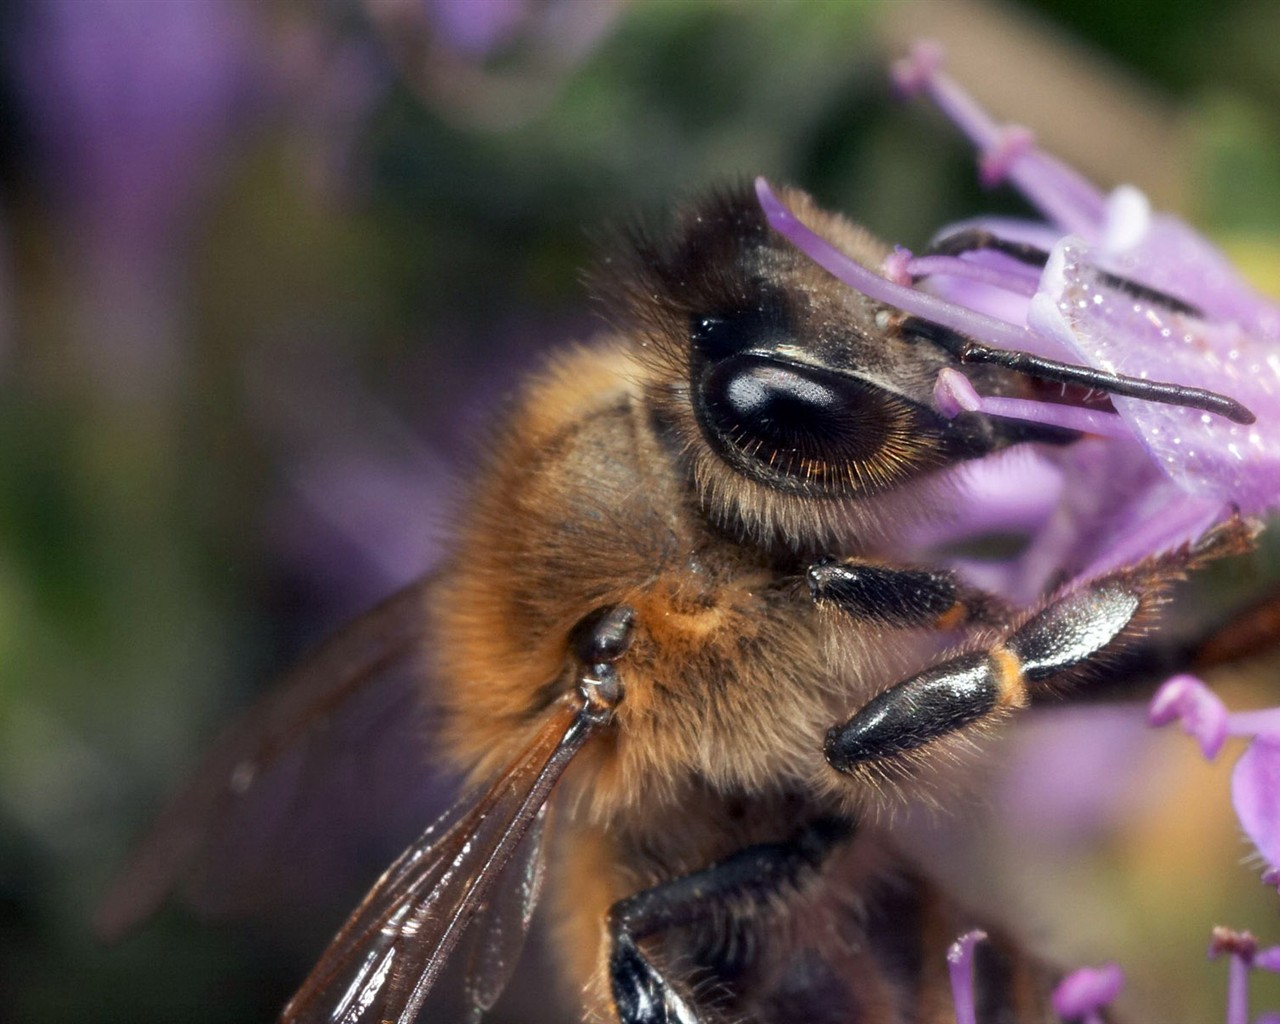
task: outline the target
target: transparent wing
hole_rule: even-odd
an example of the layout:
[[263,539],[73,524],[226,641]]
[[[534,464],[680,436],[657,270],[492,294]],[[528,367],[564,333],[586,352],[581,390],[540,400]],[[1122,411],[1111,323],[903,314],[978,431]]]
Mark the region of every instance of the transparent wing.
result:
[[423,707],[426,606],[432,582],[425,580],[398,592],[326,643],[221,737],[190,781],[176,794],[113,882],[94,919],[101,936],[116,939],[150,916],[180,884],[200,910],[227,913],[305,899],[308,892],[325,891],[322,878],[343,859],[348,872],[373,853],[384,863],[388,854],[372,837],[392,835],[397,846],[448,803],[454,788],[431,776],[423,748],[428,728]]
[[545,820],[549,808],[544,805],[529,832],[521,842],[505,871],[472,927],[473,942],[467,970],[466,1001],[471,1013],[468,1024],[478,1024],[483,1014],[492,1009],[505,989],[519,960],[545,876],[544,844]]
[[[553,787],[578,750],[602,721],[583,708],[565,703],[552,710],[531,742],[478,798],[463,802],[419,837],[382,876],[343,927],[279,1019],[286,1024],[367,1024],[385,1021],[411,1024],[465,930],[494,894],[496,881],[517,885],[527,879],[519,861],[527,857],[526,836],[534,843],[533,859],[537,861],[539,838],[528,834],[545,823],[543,810]],[[506,980],[505,967],[490,974],[488,967],[468,985],[469,994],[494,1002]],[[532,911],[532,903],[513,920],[505,920],[498,947],[509,951],[523,939]],[[536,881],[529,896],[536,900]]]

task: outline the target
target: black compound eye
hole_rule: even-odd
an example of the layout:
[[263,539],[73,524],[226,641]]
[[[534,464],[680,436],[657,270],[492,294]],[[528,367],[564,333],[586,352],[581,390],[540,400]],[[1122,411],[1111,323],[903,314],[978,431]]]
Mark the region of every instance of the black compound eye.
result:
[[798,366],[769,356],[745,354],[726,358],[705,369],[698,392],[698,416],[706,436],[719,453],[745,473],[775,486],[818,493],[850,493],[893,481],[910,451],[910,407],[875,386],[858,379],[816,367]]

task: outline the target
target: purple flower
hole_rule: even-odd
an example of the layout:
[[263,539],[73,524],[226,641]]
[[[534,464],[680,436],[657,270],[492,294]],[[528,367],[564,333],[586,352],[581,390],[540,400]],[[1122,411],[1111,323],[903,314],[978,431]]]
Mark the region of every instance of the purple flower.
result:
[[1195,738],[1206,758],[1214,758],[1228,736],[1249,737],[1253,739],[1238,761],[1232,774],[1232,801],[1242,827],[1269,867],[1263,881],[1274,885],[1280,878],[1280,766],[1280,708],[1230,713],[1221,702],[1203,683],[1191,676],[1181,675],[1166,682],[1157,692],[1150,705],[1148,721],[1157,726],[1179,721],[1184,731]]
[[[1044,223],[995,218],[978,219],[943,230],[935,243],[967,233],[981,244],[937,248],[918,257],[898,247],[880,268],[863,267],[810,230],[761,179],[756,188],[771,225],[832,274],[875,301],[950,331],[961,362],[994,362],[1008,367],[1011,352],[1041,380],[1060,380],[1094,392],[1069,402],[981,394],[960,370],[943,370],[934,389],[939,408],[953,416],[965,410],[1077,430],[1090,436],[1058,460],[1065,482],[1084,481],[1093,497],[1039,531],[1023,563],[1005,579],[1005,595],[1021,600],[1052,575],[1090,576],[1192,540],[1236,509],[1254,515],[1280,503],[1280,308],[1253,292],[1212,244],[1174,217],[1152,212],[1144,195],[1126,185],[1107,196],[1064,164],[1040,150],[1026,128],[998,125],[942,71],[940,50],[923,43],[894,70],[897,83],[905,93],[925,92],[978,146],[983,183],[1012,182],[1044,217]],[[1099,404],[1097,390],[1107,393],[1110,404]]]
[[525,0],[428,0],[427,9],[439,35],[457,52],[482,59],[501,49],[516,34],[522,23],[530,14],[530,4]]
[[[1241,825],[1267,864],[1273,868],[1280,866],[1280,729],[1273,733],[1258,736],[1239,759],[1232,773],[1232,800]],[[1280,718],[1280,709],[1274,709],[1273,714]]]
[[201,207],[226,165],[229,142],[251,95],[259,13],[254,7],[203,0],[155,4],[145,0],[51,1],[30,6],[14,45],[18,88],[27,102],[43,186],[57,201],[64,219],[64,246],[74,276],[76,326],[96,385],[130,397],[169,396],[181,375],[182,293],[186,247]]
[[95,230],[152,242],[158,236],[167,242],[173,221],[181,218],[209,180],[239,106],[244,102],[257,20],[236,7],[211,0],[192,0],[177,4],[155,4],[142,0],[110,0],[89,4],[65,0],[33,6],[17,49],[21,88],[34,111],[33,124],[55,188]]
[[1101,1011],[1117,997],[1124,985],[1124,973],[1118,965],[1111,963],[1095,968],[1081,968],[1065,976],[1052,993],[1053,1010],[1065,1020],[1081,1020],[1088,1024],[1102,1024]]
[[1184,674],[1173,677],[1161,686],[1152,700],[1149,711],[1149,723],[1154,726],[1161,726],[1179,720],[1185,733],[1196,739],[1206,759],[1213,759],[1220,750],[1228,735],[1228,713],[1220,699],[1195,677]]

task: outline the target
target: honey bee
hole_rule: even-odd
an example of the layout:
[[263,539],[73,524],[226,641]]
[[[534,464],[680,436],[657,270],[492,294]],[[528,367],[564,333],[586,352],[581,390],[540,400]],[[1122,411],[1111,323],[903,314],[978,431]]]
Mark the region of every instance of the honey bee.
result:
[[[733,187],[687,207],[666,239],[636,232],[591,278],[613,326],[594,342],[559,353],[525,386],[466,503],[450,561],[434,577],[395,596],[320,652],[223,741],[137,853],[101,908],[100,929],[117,935],[150,913],[288,749],[325,729],[342,707],[411,660],[441,718],[441,754],[469,776],[472,794],[413,843],[373,886],[280,1016],[281,1021],[415,1021],[470,930],[465,987],[473,1021],[493,1006],[508,979],[546,876],[560,986],[582,1020],[640,1024],[951,1021],[945,950],[958,934],[979,925],[992,936],[977,957],[976,982],[984,1020],[1047,1021],[1053,973],[997,922],[979,917],[899,851],[886,809],[899,802],[946,802],[969,784],[960,763],[1009,712],[1113,663],[1146,635],[1171,585],[1191,568],[1249,546],[1253,528],[1236,520],[1176,552],[1045,594],[1034,607],[1012,608],[941,567],[903,559],[908,527],[945,513],[956,468],[1025,444],[1061,451],[1081,439],[1073,430],[937,409],[933,384],[943,368],[961,369],[986,394],[1030,395],[1055,376],[1042,362],[1031,376],[1013,359],[968,363],[945,332],[854,293],[771,230],[750,187]],[[879,267],[888,249],[865,231],[789,189],[782,199],[807,226],[864,266]],[[1106,379],[1062,398],[1106,407]],[[1199,401],[1187,388],[1163,401]]]

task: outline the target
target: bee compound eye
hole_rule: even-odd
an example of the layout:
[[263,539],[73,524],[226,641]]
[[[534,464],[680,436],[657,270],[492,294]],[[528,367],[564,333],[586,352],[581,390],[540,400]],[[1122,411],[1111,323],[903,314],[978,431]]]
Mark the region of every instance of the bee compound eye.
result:
[[902,413],[890,397],[876,387],[857,378],[818,367],[799,366],[769,357],[749,354],[727,358],[707,369],[698,396],[698,414],[704,433],[720,453],[751,474],[773,482],[780,478],[812,485],[878,476],[877,466],[888,446],[902,430]]

